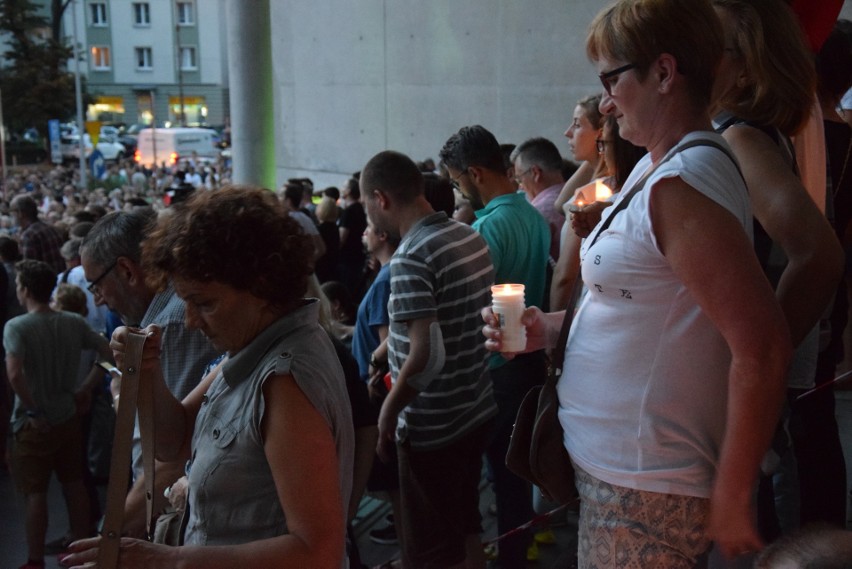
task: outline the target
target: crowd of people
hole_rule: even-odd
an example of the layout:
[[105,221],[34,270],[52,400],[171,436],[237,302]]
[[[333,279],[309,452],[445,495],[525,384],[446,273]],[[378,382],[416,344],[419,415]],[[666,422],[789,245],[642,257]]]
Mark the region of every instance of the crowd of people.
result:
[[[228,164],[183,163],[151,170],[120,162],[82,191],[73,166],[20,170],[5,180],[5,199],[0,205],[0,279],[6,378],[0,401],[3,455],[27,504],[27,569],[43,567],[45,554],[56,549],[64,566],[93,567],[99,556],[97,484],[106,482],[111,422],[120,405],[121,378],[100,366],[123,365],[131,328],[146,333],[142,372],[153,383],[156,432],[155,511],[182,515],[179,547],[146,541],[145,477],[138,430],[133,441],[133,483],[127,494],[119,567],[362,567],[350,526],[365,491],[384,494],[392,504],[392,523],[373,532],[376,541],[400,544],[400,557],[386,568],[525,568],[538,543],[530,530],[514,532],[486,555],[481,544],[479,486],[485,460],[495,496],[498,534],[520,527],[548,504],[504,464],[515,416],[527,391],[543,382],[549,366],[560,368],[558,415],[579,491],[578,567],[721,567],[722,559],[755,559],[760,567],[779,567],[794,554],[839,567],[850,562],[845,504],[848,490],[831,389],[848,319],[846,254],[852,213],[852,111],[841,100],[852,87],[852,24],[843,20],[807,35],[784,0],[621,0],[600,12],[590,25],[586,46],[603,91],[566,104],[571,162],[545,137],[506,144],[481,125],[463,126],[442,144],[438,165],[389,150],[378,153],[340,187],[316,188],[308,178],[291,179],[274,191],[231,184]],[[492,284],[524,284],[526,349],[506,353],[500,322],[491,311]],[[47,488],[53,471],[64,489],[71,524],[66,535],[47,545]],[[584,287],[564,353],[553,352],[577,282]]]

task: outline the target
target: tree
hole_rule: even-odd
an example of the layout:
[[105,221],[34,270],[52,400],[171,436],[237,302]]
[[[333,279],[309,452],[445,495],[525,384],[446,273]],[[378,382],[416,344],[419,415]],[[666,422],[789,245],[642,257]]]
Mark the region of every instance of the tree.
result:
[[73,51],[59,36],[61,15],[68,4],[68,0],[52,0],[52,20],[39,15],[37,6],[29,0],[0,0],[0,31],[9,35],[9,50],[5,53],[6,65],[0,68],[0,86],[3,98],[3,118],[9,131],[16,131],[31,127],[37,128],[42,134],[46,133],[48,120],[53,119],[67,120],[74,115],[75,107],[74,75],[66,69],[68,59],[73,56]]
[[62,18],[66,8],[68,7],[72,0],[51,0],[51,37],[57,42],[61,41],[61,36]]

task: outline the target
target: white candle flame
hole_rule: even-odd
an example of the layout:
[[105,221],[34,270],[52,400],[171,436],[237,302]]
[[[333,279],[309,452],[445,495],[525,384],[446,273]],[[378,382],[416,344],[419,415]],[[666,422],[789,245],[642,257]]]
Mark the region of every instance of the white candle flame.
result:
[[613,193],[611,189],[599,179],[595,182],[595,201],[604,201],[610,198]]

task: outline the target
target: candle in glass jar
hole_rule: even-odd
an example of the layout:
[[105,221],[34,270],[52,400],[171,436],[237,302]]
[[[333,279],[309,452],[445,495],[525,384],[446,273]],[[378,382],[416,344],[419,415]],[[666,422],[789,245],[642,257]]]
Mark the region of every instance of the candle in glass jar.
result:
[[500,284],[491,287],[492,297],[492,310],[498,321],[498,325],[502,334],[502,352],[519,352],[524,350],[526,346],[526,330],[521,321],[525,307],[524,284]]

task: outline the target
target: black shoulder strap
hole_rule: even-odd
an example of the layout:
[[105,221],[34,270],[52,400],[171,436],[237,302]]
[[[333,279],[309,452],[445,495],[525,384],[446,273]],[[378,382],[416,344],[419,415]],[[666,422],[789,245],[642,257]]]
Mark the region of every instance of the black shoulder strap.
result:
[[636,194],[643,190],[647,181],[656,170],[666,162],[682,151],[699,146],[707,146],[712,147],[722,152],[731,160],[745,184],[744,178],[738,163],[732,153],[724,146],[713,140],[703,138],[690,141],[677,146],[671,150],[657,165],[649,169],[635,185],[622,198],[614,207],[613,211],[608,217],[599,227],[589,247],[593,246],[601,234],[608,229],[614,218],[620,211],[624,210]]
[[727,156],[734,165],[744,182],[744,178],[741,169],[736,159],[729,149],[713,140],[707,139],[698,139],[696,140],[690,141],[678,147],[669,157],[670,158],[677,153],[687,149],[699,146],[708,146],[718,150]]

